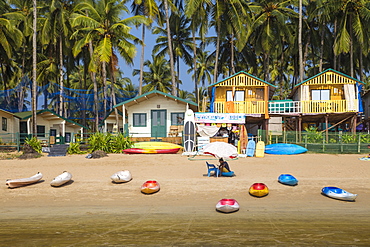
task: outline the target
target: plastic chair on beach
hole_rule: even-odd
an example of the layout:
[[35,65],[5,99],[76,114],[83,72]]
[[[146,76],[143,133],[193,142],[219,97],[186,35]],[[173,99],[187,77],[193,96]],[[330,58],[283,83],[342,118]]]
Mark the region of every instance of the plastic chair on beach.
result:
[[212,172],[214,172],[214,174],[218,177],[220,172],[218,168],[213,164],[210,164],[206,161],[208,172],[208,177],[210,177]]

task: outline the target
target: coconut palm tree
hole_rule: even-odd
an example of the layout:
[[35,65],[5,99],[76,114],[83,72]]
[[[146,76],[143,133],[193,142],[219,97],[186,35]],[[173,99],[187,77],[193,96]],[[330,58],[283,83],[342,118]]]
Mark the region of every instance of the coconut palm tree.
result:
[[[147,16],[148,18],[149,25],[151,25],[154,20],[156,20],[160,23],[162,22],[162,18],[157,4],[155,0],[133,0],[132,7],[132,13],[135,15],[140,15]],[[139,87],[139,95],[143,94],[142,93],[143,75],[144,57],[145,51],[144,53],[145,43],[145,31],[146,27],[143,23],[142,26],[142,37],[141,41],[144,43],[141,46],[140,70]]]
[[[104,116],[106,115],[107,107],[107,69],[113,71],[115,66],[115,50],[117,50],[127,64],[133,64],[133,59],[136,54],[136,46],[130,41],[139,42],[137,38],[130,33],[130,26],[133,25],[147,24],[147,19],[142,16],[135,16],[124,19],[119,18],[124,12],[129,13],[128,9],[125,5],[125,1],[109,0],[101,0],[96,2],[83,2],[77,5],[75,9],[81,12],[73,14],[73,26],[79,28],[75,33],[81,32],[86,34],[81,40],[76,43],[74,55],[76,55],[81,51],[83,47],[91,42],[95,46],[94,51],[94,56],[101,64],[100,68],[102,73],[104,101]],[[112,80],[115,81],[113,72],[111,72]],[[89,12],[88,16],[82,13],[85,12]],[[113,96],[113,101],[115,101],[114,94]]]
[[[169,62],[163,56],[157,55],[152,55],[152,61],[148,60],[144,61],[144,67],[146,67],[150,70],[143,72],[143,83],[146,85],[142,88],[144,93],[149,92],[153,90],[157,90],[166,93],[171,93],[171,74]],[[134,76],[140,73],[136,68],[133,72]]]
[[[184,16],[185,15],[179,16],[176,14],[172,14],[170,17],[170,22],[171,38],[172,42],[174,59],[177,70],[177,77],[180,78],[180,58],[182,58],[186,64],[191,64],[192,57],[190,53],[192,50],[192,39],[190,38],[189,21],[191,21]],[[166,30],[160,27],[155,27],[153,30],[153,34],[162,34],[156,40],[156,44],[153,48],[153,52],[163,56],[168,53],[169,47],[168,40],[166,36],[167,32]],[[177,81],[177,87],[179,90],[179,81]]]

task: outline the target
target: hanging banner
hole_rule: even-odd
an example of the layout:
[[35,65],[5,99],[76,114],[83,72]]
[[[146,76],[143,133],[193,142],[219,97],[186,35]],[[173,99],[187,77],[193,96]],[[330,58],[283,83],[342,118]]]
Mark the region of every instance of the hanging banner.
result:
[[195,112],[195,122],[198,123],[227,123],[244,124],[245,122],[245,114],[241,113],[211,113]]

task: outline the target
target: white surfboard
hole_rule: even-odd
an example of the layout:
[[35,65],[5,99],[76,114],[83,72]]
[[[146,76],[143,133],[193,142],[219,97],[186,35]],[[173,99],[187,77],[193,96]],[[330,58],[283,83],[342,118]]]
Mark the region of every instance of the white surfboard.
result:
[[191,152],[194,150],[195,144],[196,130],[195,125],[195,121],[194,112],[190,109],[189,109],[185,112],[184,123],[184,152]]

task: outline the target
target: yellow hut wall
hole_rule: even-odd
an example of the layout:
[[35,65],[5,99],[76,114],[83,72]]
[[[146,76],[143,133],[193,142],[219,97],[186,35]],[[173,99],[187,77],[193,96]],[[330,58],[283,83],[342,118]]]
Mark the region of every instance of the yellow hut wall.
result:
[[[243,87],[235,87],[235,91],[244,91],[245,93],[245,97],[244,101],[264,101],[264,87],[247,87],[249,88]],[[226,99],[227,91],[233,91],[232,87],[217,87],[216,89],[215,96],[215,100],[219,102],[226,102]]]
[[310,99],[312,99],[312,95],[311,90],[325,90],[329,89],[330,91],[330,100],[343,100],[345,99],[343,85],[339,84],[332,85],[330,84],[324,84],[322,85],[310,85],[310,89],[309,87],[310,93]]

